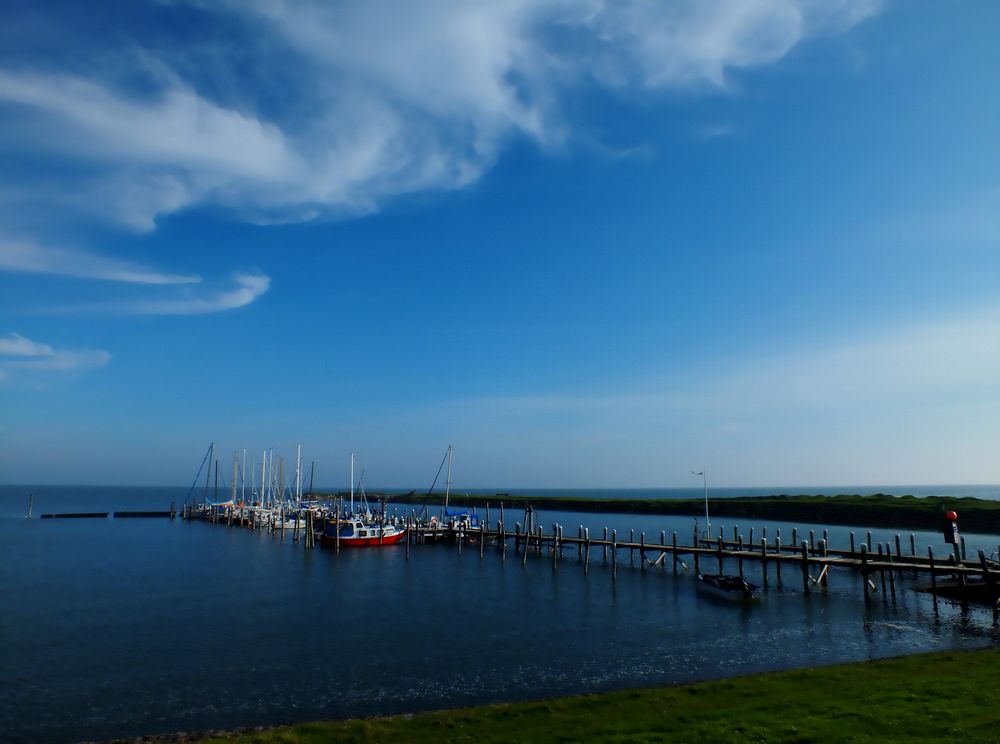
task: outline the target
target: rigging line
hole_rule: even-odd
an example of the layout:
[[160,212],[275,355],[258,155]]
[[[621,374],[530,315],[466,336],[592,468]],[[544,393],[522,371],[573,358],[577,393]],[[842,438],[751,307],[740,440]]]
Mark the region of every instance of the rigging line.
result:
[[439,478],[442,471],[447,460],[448,453],[447,450],[443,457],[440,465],[436,475],[432,483],[430,488],[427,493],[428,496],[432,495],[434,486]]
[[207,449],[204,457],[185,500],[185,504],[189,502],[194,489],[197,485],[200,475],[205,464],[213,447],[213,442]]

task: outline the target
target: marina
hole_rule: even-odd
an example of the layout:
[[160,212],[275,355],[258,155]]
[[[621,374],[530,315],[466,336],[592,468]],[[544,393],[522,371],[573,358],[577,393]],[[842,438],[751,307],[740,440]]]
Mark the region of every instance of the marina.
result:
[[[867,602],[856,567],[831,564],[824,581],[803,591],[799,555],[784,548],[774,556],[775,536],[813,536],[820,554],[824,527],[770,522],[754,524],[755,542],[768,529],[767,588],[759,560],[732,544],[733,525],[724,527],[723,573],[738,575],[741,553],[745,580],[762,587],[751,604],[716,597],[699,590],[693,560],[708,574],[718,571],[718,544],[682,551],[693,535],[691,518],[534,511],[542,538],[524,536],[524,513],[504,511],[503,520],[516,523],[499,545],[492,536],[428,526],[396,545],[358,549],[307,548],[304,531],[240,527],[223,519],[182,518],[186,489],[35,488],[35,505],[55,514],[84,503],[102,511],[156,511],[174,500],[179,506],[177,519],[26,520],[24,489],[0,488],[0,537],[8,558],[0,566],[0,577],[16,599],[0,620],[3,637],[20,638],[0,671],[4,740],[55,742],[393,713],[690,681],[940,649],[981,647],[1000,637],[993,611],[983,604],[957,602],[910,590],[928,583],[928,573],[888,576],[888,560],[874,561]],[[851,531],[867,542],[867,530],[830,528],[828,543],[849,552]],[[940,533],[916,532],[914,540],[918,556],[941,541]],[[967,535],[969,556],[997,538]],[[871,543],[895,546],[894,532],[873,530]],[[578,534],[580,522],[591,535],[589,564]],[[571,529],[553,545],[553,524],[576,525]],[[817,579],[822,555],[809,555],[811,575]],[[490,504],[490,523],[500,520],[499,504]],[[900,536],[905,558],[910,536]]]

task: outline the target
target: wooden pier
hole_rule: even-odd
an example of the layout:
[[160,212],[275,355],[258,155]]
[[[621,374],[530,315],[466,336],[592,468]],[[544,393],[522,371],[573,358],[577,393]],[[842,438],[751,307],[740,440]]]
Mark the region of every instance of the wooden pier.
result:
[[[765,590],[772,578],[781,584],[783,572],[799,579],[804,593],[828,586],[833,569],[847,569],[861,581],[866,600],[873,593],[895,596],[897,582],[905,576],[925,581],[914,588],[937,595],[987,602],[995,606],[1000,598],[1000,563],[979,550],[976,559],[967,559],[964,537],[951,553],[937,556],[931,546],[919,553],[913,533],[904,542],[899,534],[886,543],[873,543],[870,530],[859,539],[851,531],[848,547],[831,548],[828,530],[792,530],[787,544],[778,528],[769,540],[766,527],[742,533],[737,525],[727,537],[724,528],[713,538],[692,531],[684,545],[677,532],[661,531],[648,540],[646,533],[630,530],[626,539],[604,527],[601,535],[592,537],[589,529],[579,525],[575,535],[566,535],[562,525],[553,524],[548,532],[539,523],[534,508],[524,509],[524,525],[517,521],[513,531],[506,528],[502,506],[499,519],[489,526],[489,512],[478,526],[444,524],[435,519],[418,522],[413,513],[385,518],[406,529],[405,552],[409,561],[413,544],[451,543],[460,554],[464,548],[475,550],[483,559],[489,546],[504,562],[510,549],[523,566],[531,556],[551,560],[553,569],[569,555],[588,573],[595,560],[610,566],[610,581],[615,582],[622,564],[643,572],[655,569],[699,573],[738,573],[742,578],[746,565],[757,566]],[[302,526],[292,532],[296,542],[301,530],[307,550],[315,545],[315,532],[337,523],[337,517],[345,513],[341,504],[322,515],[308,512]],[[199,514],[187,506],[182,515],[230,525],[267,529],[261,516],[235,515],[233,509]]]

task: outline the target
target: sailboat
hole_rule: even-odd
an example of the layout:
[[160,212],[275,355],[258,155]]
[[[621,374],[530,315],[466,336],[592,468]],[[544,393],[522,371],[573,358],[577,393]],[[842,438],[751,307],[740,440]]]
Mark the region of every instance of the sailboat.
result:
[[471,530],[479,530],[480,524],[478,515],[467,510],[453,510],[449,509],[450,490],[451,486],[453,447],[449,445],[446,453],[447,461],[447,474],[443,518],[443,523],[455,532],[467,532]]

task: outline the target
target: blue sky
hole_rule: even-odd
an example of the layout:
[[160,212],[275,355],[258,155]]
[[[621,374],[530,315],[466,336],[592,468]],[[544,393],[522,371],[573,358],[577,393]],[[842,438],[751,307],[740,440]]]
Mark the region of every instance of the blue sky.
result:
[[1000,107],[997,3],[758,0],[754,2],[316,3],[252,2],[46,3],[7,2],[0,53],[0,482],[185,484],[211,439],[225,452],[272,447],[291,458],[298,441],[325,485],[345,483],[348,452],[355,451],[372,485],[427,486],[447,445],[456,447],[456,484],[469,487],[690,486],[690,470],[706,468],[717,486],[1000,482]]

